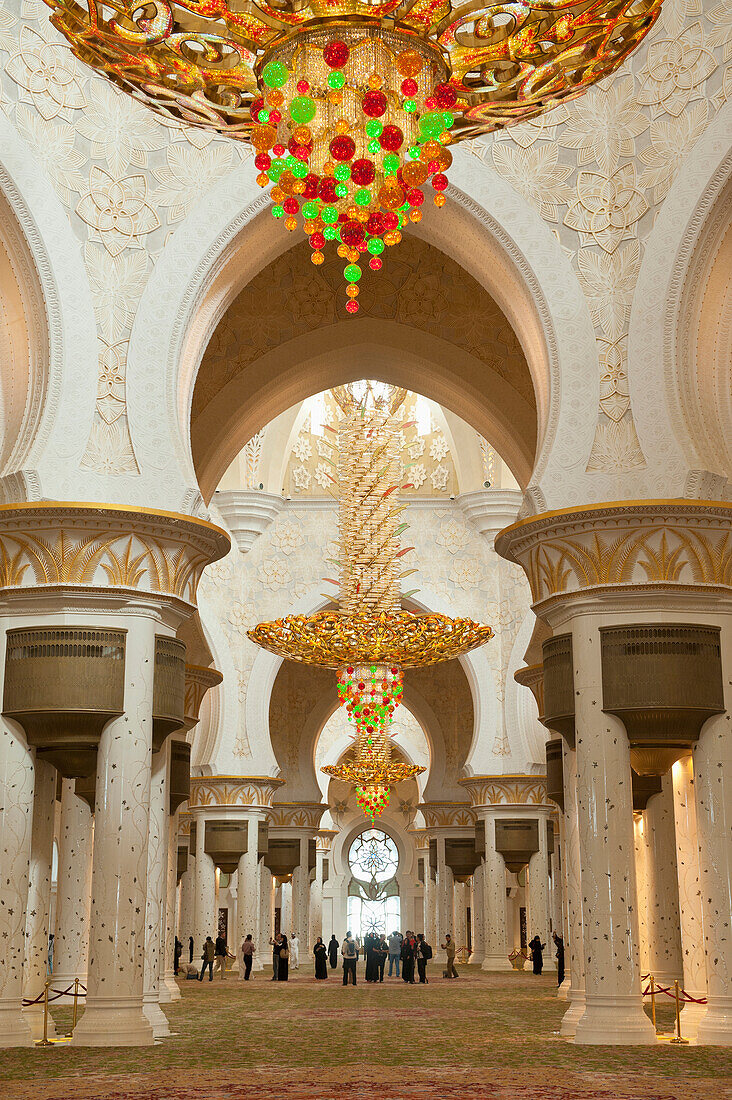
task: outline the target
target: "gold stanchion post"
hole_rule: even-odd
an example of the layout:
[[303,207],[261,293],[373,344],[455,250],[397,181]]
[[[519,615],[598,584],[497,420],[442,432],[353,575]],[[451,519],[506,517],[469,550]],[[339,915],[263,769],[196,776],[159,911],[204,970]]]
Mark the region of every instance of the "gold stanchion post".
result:
[[44,1018],[43,1039],[36,1045],[43,1046],[51,1046],[52,1044],[48,1038],[48,1018],[49,1006],[48,995],[50,983],[50,979],[45,982],[44,995]]
[[674,983],[675,991],[676,1021],[676,1029],[677,1033],[675,1037],[671,1039],[671,1043],[688,1045],[688,1040],[681,1037],[680,1012],[680,1004],[679,983],[677,978]]
[[657,1030],[656,1025],[656,1011],[655,988],[655,984],[653,975],[650,975],[650,989],[652,1013],[652,1020],[654,1028],[654,1031]]
[[75,1029],[77,1021],[79,987],[79,978],[77,977],[74,982],[74,996],[73,1005],[72,1028],[72,1036]]

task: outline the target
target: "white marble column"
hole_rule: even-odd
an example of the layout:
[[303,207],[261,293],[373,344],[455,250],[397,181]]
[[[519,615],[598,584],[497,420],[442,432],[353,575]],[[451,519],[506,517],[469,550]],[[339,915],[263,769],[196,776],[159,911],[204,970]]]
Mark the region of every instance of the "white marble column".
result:
[[472,949],[469,961],[471,965],[481,966],[484,960],[484,930],[483,926],[484,918],[484,865],[482,861],[475,870],[471,880],[470,893],[472,928]]
[[732,688],[729,671],[732,666],[732,618],[728,615],[723,624],[721,637],[726,713],[715,716],[705,723],[693,751],[699,852],[701,861],[701,895],[704,914],[704,936],[707,966],[708,1011],[699,1024],[697,1036],[699,1043],[729,1046],[732,1042]]
[[[175,978],[175,959],[174,954],[177,923],[177,857],[178,815],[177,811],[173,814],[167,814],[167,831],[166,892],[164,926],[164,952],[161,964],[161,973],[159,987],[159,1003],[168,1003],[180,999],[181,993]],[[185,945],[181,961],[185,961]]]
[[467,948],[468,944],[467,927],[467,917],[466,884],[459,882],[453,882],[453,936],[457,949]]
[[507,929],[506,867],[503,855],[496,850],[495,814],[488,808],[475,811],[485,818],[485,855],[483,867],[483,905],[484,959],[482,965],[484,971],[496,972],[511,970],[511,964],[508,958],[509,951]]
[[[429,864],[429,851],[425,863],[425,876],[423,900],[425,936],[432,947],[435,954],[440,953],[440,942],[438,938],[437,897],[436,882]],[[402,928],[405,922],[402,921]]]
[[127,630],[125,669],[125,715],[109,722],[103,730],[98,750],[89,959],[88,992],[85,1011],[72,1038],[73,1045],[108,1046],[148,1045],[153,1043],[153,1031],[142,1009],[146,925],[147,869],[152,731],[152,708],[156,621],[142,614],[124,619]]
[[292,882],[282,882],[280,889],[280,931],[289,938],[294,927],[293,918],[293,897]]
[[[238,867],[237,894],[237,938],[231,949],[239,958],[239,981],[244,979],[244,968],[241,962],[241,946],[247,935],[251,934],[256,950],[260,941],[260,919],[261,911],[260,902],[261,876],[258,850],[259,838],[259,822],[264,819],[264,814],[253,814],[247,815],[248,841],[248,850],[240,856]],[[262,968],[261,954],[257,953],[253,959],[253,969],[258,970]]]
[[[23,999],[34,1000],[43,994],[48,974],[48,946],[56,783],[57,771],[51,764],[35,757],[35,780],[26,923],[26,940],[23,982]],[[34,1039],[42,1039],[44,1034],[44,1007],[42,1002],[25,1007],[23,1011],[29,1021]],[[55,1037],[53,1019],[48,1015],[48,1036]]]
[[152,755],[147,870],[146,930],[144,978],[143,1010],[153,1029],[154,1039],[170,1036],[168,1021],[159,1004],[159,990],[164,942],[163,934],[167,888],[168,826],[168,750],[164,747]]
[[648,905],[647,901],[648,889],[647,874],[648,852],[645,836],[646,823],[643,813],[634,813],[634,853],[638,917],[639,941],[639,953],[640,965],[642,974],[650,973],[648,930]]
[[272,949],[269,940],[273,937],[274,923],[273,879],[271,871],[263,862],[260,868],[260,908],[259,931],[259,942],[256,948],[263,967],[266,971],[271,968]]
[[203,948],[207,935],[216,938],[218,916],[216,902],[216,870],[213,860],[204,850],[205,840],[205,817],[201,814],[197,814],[196,851],[194,874],[194,964],[200,968]]
[[643,973],[649,972],[664,986],[683,976],[680,931],[680,919],[673,786],[670,772],[662,778],[662,791],[649,799],[644,814],[643,838],[646,848],[646,875],[645,890],[648,954],[648,972],[643,965]]
[[[672,772],[676,846],[683,968],[683,988],[695,998],[707,997],[707,969],[705,955],[705,918],[701,893],[701,876],[697,826],[697,812],[695,798],[694,770],[691,753],[673,765]],[[682,1034],[686,1037],[696,1037],[700,1021],[706,1014],[706,1006],[687,1004],[682,1011]]]
[[576,616],[572,621],[576,730],[577,797],[583,914],[585,977],[585,1012],[577,1024],[575,1042],[590,1044],[647,1044],[656,1042],[654,1029],[643,1009],[640,978],[639,941],[634,859],[633,817],[629,742],[623,725],[617,718],[602,711],[602,668],[598,619],[589,614]]
[[30,1046],[33,1042],[30,1025],[21,1010],[26,908],[30,861],[34,784],[34,769],[33,760],[20,727],[0,716],[0,860],[2,867],[0,878],[0,941],[3,945],[0,969],[0,1047]]
[[537,934],[546,946],[543,956],[544,968],[548,970],[556,969],[556,963],[553,953],[553,944],[550,931],[549,864],[547,837],[547,814],[540,814],[538,823],[539,843],[539,851],[532,854],[528,868],[528,936],[530,941]]
[[308,864],[309,854],[309,838],[305,836],[300,836],[300,862],[293,872],[291,887],[291,927],[284,927],[283,931],[289,936],[292,931],[296,931],[302,947],[308,934],[309,924],[310,882],[310,873]]
[[323,937],[322,920],[322,876],[324,851],[318,848],[317,853],[316,876],[310,887],[309,920],[309,926],[307,940],[301,943],[301,967],[309,960],[313,948],[318,936]]
[[570,978],[568,997],[569,1006],[560,1026],[560,1035],[573,1039],[577,1024],[585,1009],[583,922],[580,865],[580,853],[577,808],[577,786],[576,753],[563,738],[564,810],[563,820],[565,885],[568,920],[568,935],[565,944],[565,960]]
[[436,906],[436,937],[437,957],[441,962],[445,957],[445,953],[441,950],[441,945],[446,942],[445,937],[449,932],[454,940],[453,915],[453,874],[445,860],[445,835],[437,835],[437,863],[435,884]]
[[[89,952],[89,928],[91,901],[92,853],[94,841],[94,819],[87,803],[75,793],[73,779],[64,779],[61,786],[61,822],[58,849],[58,880],[56,894],[56,929],[54,941],[53,982],[55,988],[64,989],[73,984],[76,977],[86,986],[87,963]],[[73,995],[59,999],[55,1004],[72,1004]]]
[[195,854],[189,847],[187,867],[180,880],[180,912],[178,926],[178,935],[183,945],[183,960],[188,962],[189,956],[189,937],[194,935],[194,961],[195,959],[195,936],[196,932],[195,917]]

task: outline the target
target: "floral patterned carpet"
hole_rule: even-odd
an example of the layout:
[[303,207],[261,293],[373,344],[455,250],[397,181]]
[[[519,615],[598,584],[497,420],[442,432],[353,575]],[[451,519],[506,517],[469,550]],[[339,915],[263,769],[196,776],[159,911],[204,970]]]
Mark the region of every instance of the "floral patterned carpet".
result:
[[[722,1100],[732,1097],[732,1053],[720,1048],[673,1047],[664,1042],[653,1048],[576,1047],[558,1037],[559,1024],[566,1005],[556,1000],[553,975],[508,974],[489,975],[463,968],[460,980],[448,982],[435,972],[429,985],[408,987],[394,978],[382,985],[343,989],[338,970],[322,984],[300,970],[289,983],[271,984],[265,972],[246,985],[230,975],[225,982],[181,983],[182,1000],[165,1008],[174,1035],[150,1048],[82,1049],[58,1044],[50,1049],[0,1051],[0,1097],[4,1100],[310,1100]],[[68,1008],[54,1012],[59,1033],[69,1026]],[[667,1008],[658,1016],[661,1030],[670,1030],[671,1016]]]

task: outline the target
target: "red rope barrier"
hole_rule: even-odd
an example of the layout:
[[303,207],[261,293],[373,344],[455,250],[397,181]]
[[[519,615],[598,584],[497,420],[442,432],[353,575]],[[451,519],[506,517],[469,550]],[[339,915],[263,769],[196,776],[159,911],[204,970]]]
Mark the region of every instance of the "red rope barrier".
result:
[[[675,991],[671,991],[670,987],[666,987],[654,986],[653,992],[650,987],[642,991],[642,996],[651,996],[651,991],[655,995],[664,994],[675,1000]],[[680,990],[680,996],[684,1003],[707,1004],[707,998],[701,998],[697,999],[688,994],[685,990]]]

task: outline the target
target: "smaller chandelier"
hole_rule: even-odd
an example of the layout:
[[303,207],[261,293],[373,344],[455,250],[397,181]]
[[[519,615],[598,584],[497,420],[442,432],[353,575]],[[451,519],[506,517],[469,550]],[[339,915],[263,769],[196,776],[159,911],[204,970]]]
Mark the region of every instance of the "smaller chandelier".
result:
[[447,148],[458,93],[447,81],[448,69],[439,47],[417,36],[366,24],[342,24],[334,37],[332,26],[303,31],[268,50],[257,70],[261,95],[253,104],[251,141],[257,151],[255,161],[260,187],[272,185],[273,217],[283,218],[286,229],[295,231],[300,216],[310,241],[312,263],[323,264],[325,246],[332,241],[345,264],[349,313],[356,313],[363,258],[375,272],[381,268],[384,248],[399,243],[404,225],[421,220],[426,184],[433,188],[435,205],[442,207],[452,155]]

